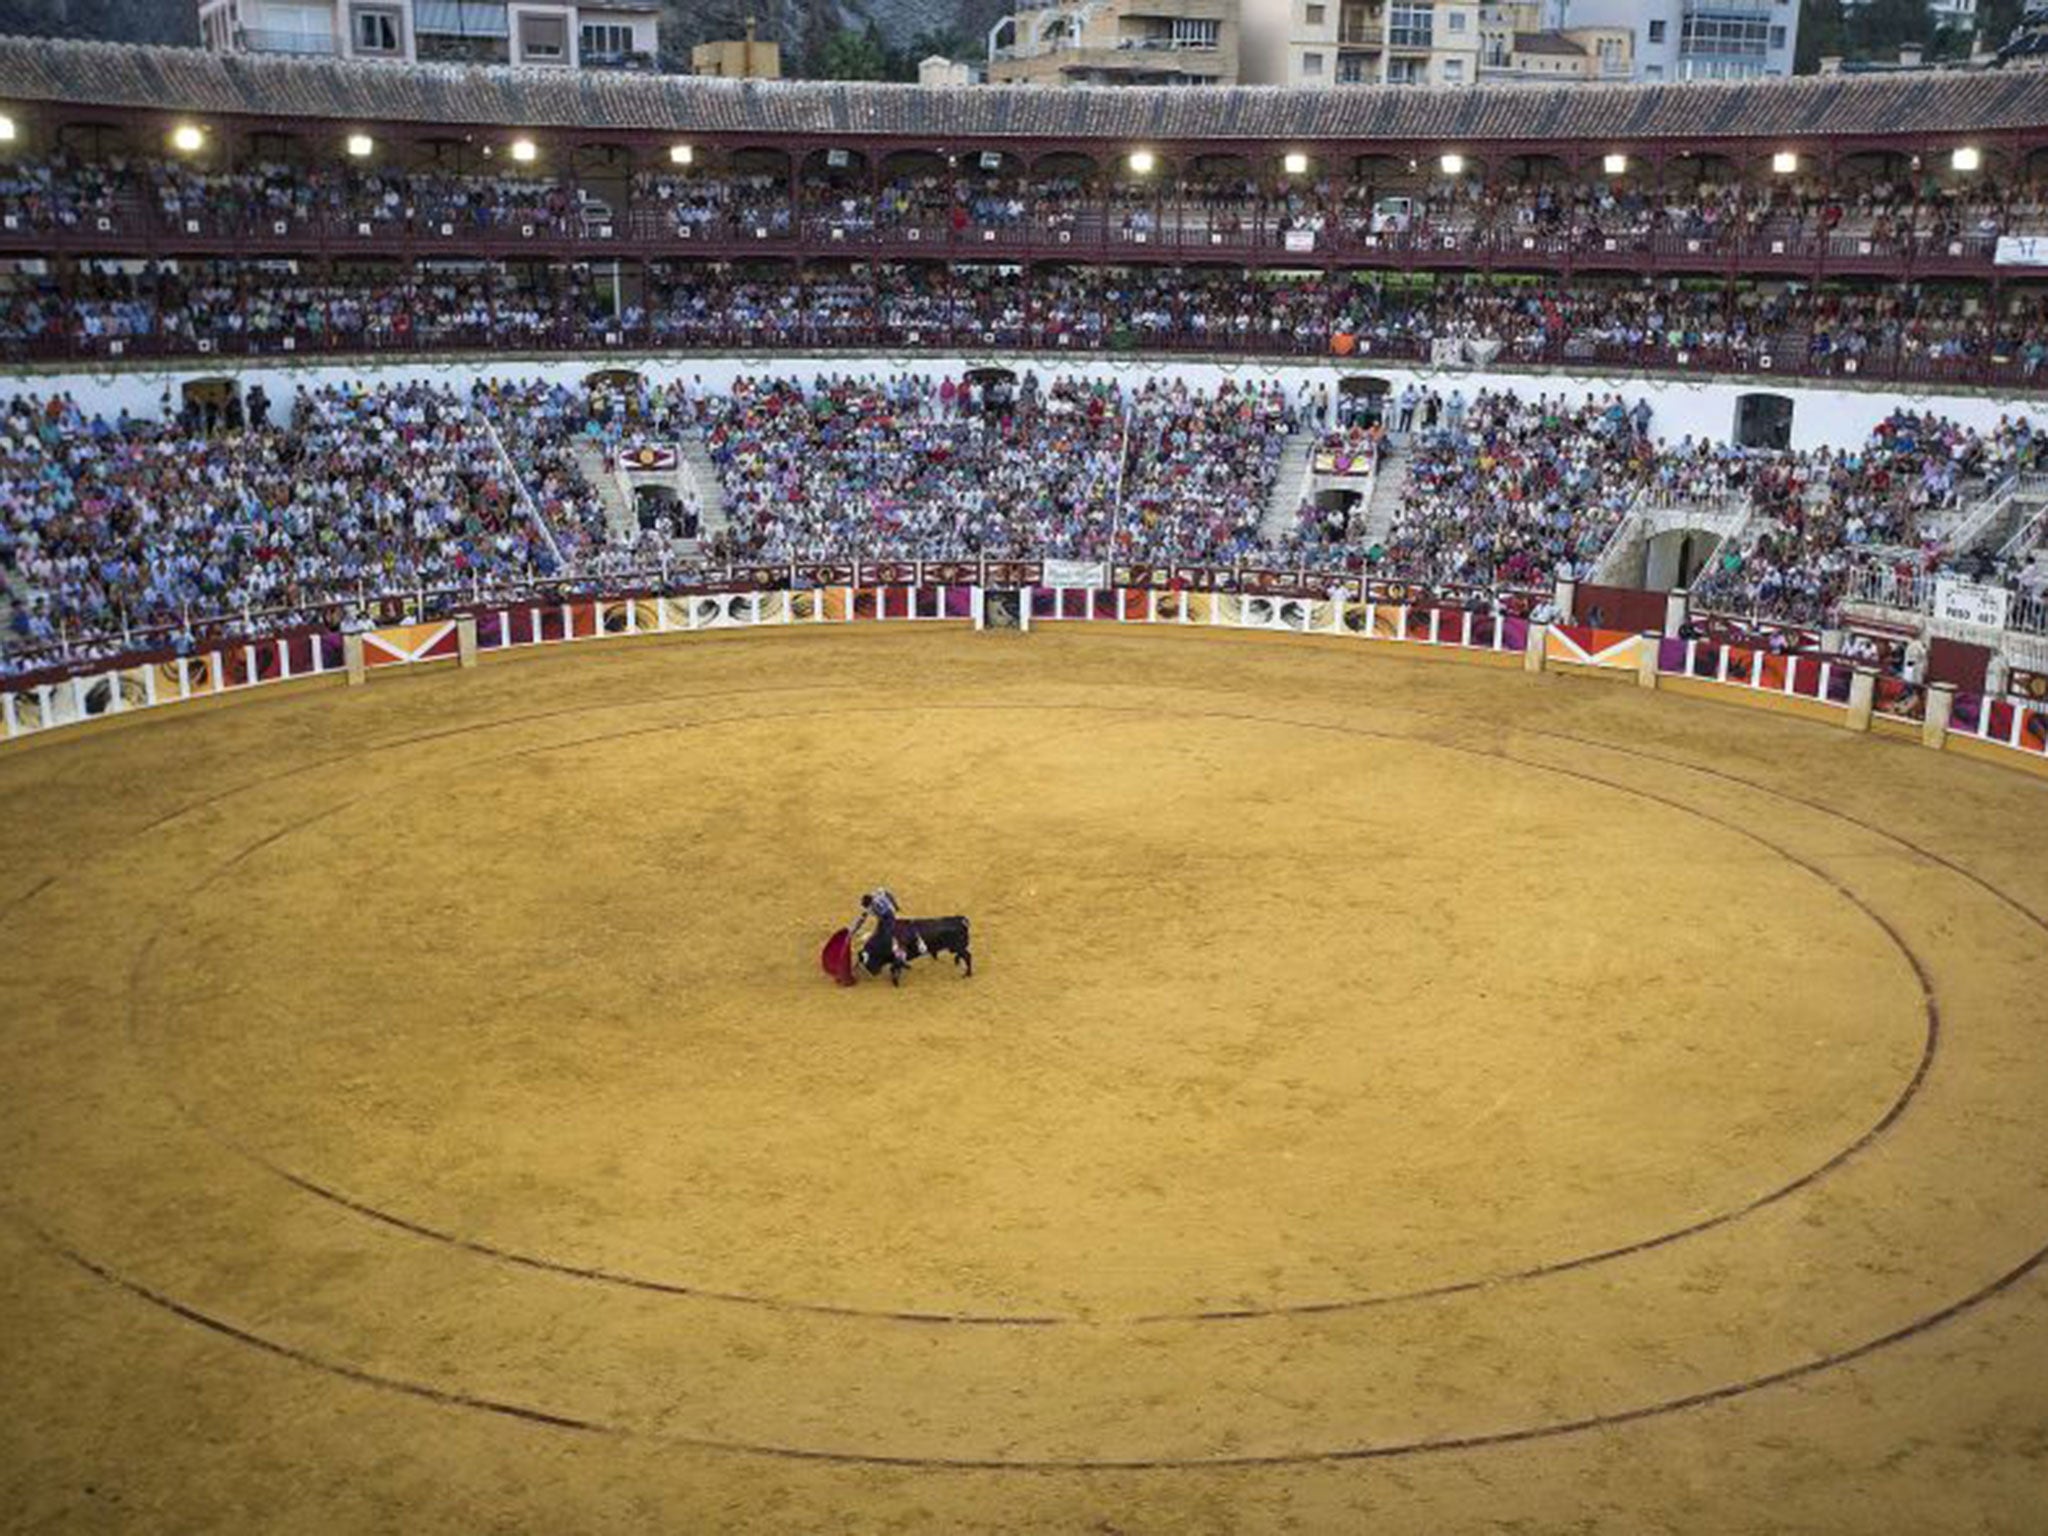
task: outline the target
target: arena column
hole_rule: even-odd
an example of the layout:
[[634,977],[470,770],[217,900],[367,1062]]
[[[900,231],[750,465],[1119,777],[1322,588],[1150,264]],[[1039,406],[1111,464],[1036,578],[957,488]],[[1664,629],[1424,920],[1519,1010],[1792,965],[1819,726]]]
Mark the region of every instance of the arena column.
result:
[[475,614],[465,614],[457,618],[459,666],[467,670],[478,666],[478,626]]
[[360,632],[352,631],[343,635],[345,665],[348,687],[362,686],[367,680],[363,636]]
[[1525,671],[1534,674],[1545,672],[1546,646],[1548,625],[1532,622],[1528,627],[1524,653]]
[[1921,736],[1922,746],[1938,751],[1944,748],[1954,704],[1956,689],[1954,683],[1936,682],[1928,686]]
[[1567,574],[1560,573],[1555,580],[1553,603],[1557,613],[1557,622],[1568,625],[1576,621],[1575,606],[1577,580]]
[[1682,586],[1669,590],[1667,597],[1663,635],[1670,638],[1679,638],[1689,618],[1689,590]]
[[1640,689],[1655,690],[1658,686],[1660,668],[1659,659],[1662,636],[1656,630],[1644,630],[1639,638],[1638,663],[1638,682]]
[[1847,729],[1858,732],[1870,731],[1874,704],[1876,675],[1874,670],[1859,666],[1854,669],[1851,682],[1847,713],[1844,722]]

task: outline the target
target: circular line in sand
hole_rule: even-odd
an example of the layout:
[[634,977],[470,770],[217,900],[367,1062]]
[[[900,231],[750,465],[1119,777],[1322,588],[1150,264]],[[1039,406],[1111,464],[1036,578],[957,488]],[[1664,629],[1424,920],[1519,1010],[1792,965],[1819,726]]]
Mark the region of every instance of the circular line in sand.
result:
[[[1174,1311],[1102,1317],[1049,1313],[987,1313],[927,1308],[879,1308],[737,1291],[557,1260],[450,1231],[355,1197],[247,1145],[164,1082],[158,1085],[183,1116],[222,1146],[309,1196],[408,1235],[518,1267],[611,1287],[766,1310],[910,1324],[1000,1328],[1092,1327],[1235,1322],[1338,1314],[1444,1297],[1544,1278],[1655,1250],[1735,1222],[1812,1186],[1878,1140],[1900,1119],[1923,1086],[1937,1056],[1941,1032],[1939,1001],[1926,965],[1891,923],[1836,877],[1751,828],[1678,799],[1584,771],[1515,756],[1504,749],[1479,749],[1360,726],[1268,716],[1243,711],[1207,710],[1178,713],[1177,720],[1218,720],[1316,731],[1494,760],[1597,786],[1686,814],[1761,846],[1811,876],[1865,915],[1912,970],[1920,991],[1924,1026],[1922,1047],[1911,1076],[1875,1121],[1852,1141],[1795,1177],[1738,1206],[1623,1244],[1509,1271],[1399,1291],[1264,1306]],[[1102,703],[1041,704],[993,702],[923,705],[838,705],[825,708],[759,711],[632,727],[495,754],[470,766],[644,736],[735,722],[941,711],[1092,713],[1151,716],[1157,711]],[[300,818],[229,856],[198,883],[208,885],[242,860],[353,802],[342,802]],[[127,1032],[131,1047],[144,1054],[137,989],[162,928],[149,934],[129,975]],[[1764,786],[1748,785],[1771,799],[1787,798]],[[1882,830],[1857,821],[1857,826],[1896,843]],[[483,720],[467,730],[486,730],[503,722]],[[436,739],[465,732],[436,732]]]

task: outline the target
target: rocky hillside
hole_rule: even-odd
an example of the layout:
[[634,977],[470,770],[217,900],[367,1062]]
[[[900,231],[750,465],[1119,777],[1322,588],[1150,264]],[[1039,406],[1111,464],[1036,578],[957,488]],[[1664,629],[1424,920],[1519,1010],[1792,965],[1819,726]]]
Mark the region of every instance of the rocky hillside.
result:
[[872,26],[887,49],[912,63],[925,52],[941,52],[953,57],[982,57],[989,26],[1012,9],[1011,0],[664,0],[663,31],[664,50],[680,65],[687,60],[689,45],[709,38],[742,36],[747,18],[756,18],[759,36],[780,41],[787,72],[818,70],[826,41],[836,33],[866,34]]
[[198,44],[197,7],[193,0],[0,0],[0,33],[22,35],[96,39],[143,43]]

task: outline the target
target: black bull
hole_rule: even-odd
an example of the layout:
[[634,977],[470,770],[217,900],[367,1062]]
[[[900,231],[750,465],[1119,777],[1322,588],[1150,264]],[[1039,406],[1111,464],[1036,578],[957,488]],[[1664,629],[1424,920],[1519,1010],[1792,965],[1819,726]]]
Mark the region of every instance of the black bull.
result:
[[877,929],[862,946],[861,963],[870,975],[878,975],[885,966],[890,970],[892,985],[898,985],[907,961],[949,952],[970,977],[973,973],[973,960],[970,948],[969,920],[964,915],[925,919],[898,919]]

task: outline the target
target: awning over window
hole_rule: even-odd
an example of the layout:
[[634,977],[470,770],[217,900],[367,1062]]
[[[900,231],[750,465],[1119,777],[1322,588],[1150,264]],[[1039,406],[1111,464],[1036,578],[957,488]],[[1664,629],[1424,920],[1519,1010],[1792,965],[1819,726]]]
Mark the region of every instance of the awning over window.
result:
[[417,33],[488,38],[509,38],[508,10],[504,0],[416,0],[415,27]]

